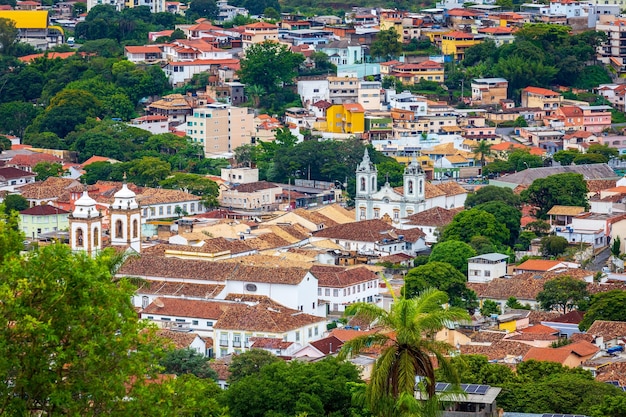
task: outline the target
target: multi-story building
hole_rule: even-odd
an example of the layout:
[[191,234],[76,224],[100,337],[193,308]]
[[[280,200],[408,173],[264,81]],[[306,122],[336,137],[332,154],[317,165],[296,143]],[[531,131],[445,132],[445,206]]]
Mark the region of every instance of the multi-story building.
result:
[[18,42],[28,43],[35,48],[45,50],[61,44],[64,40],[64,35],[61,28],[57,26],[51,26],[49,23],[49,11],[45,10],[0,10],[0,19],[4,18],[15,22],[15,26],[18,30],[17,37]]
[[381,82],[377,81],[368,81],[360,80],[358,86],[358,97],[357,102],[362,105],[365,110],[381,110],[381,92],[382,86]]
[[359,80],[355,77],[328,77],[329,93],[328,99],[332,104],[355,103],[358,101],[358,94]]
[[334,105],[327,109],[326,115],[327,129],[328,132],[350,134],[362,134],[364,131],[364,107],[358,103],[346,103],[344,104]]
[[423,80],[436,82],[440,84],[444,82],[444,68],[443,64],[429,60],[417,64],[405,63],[394,61],[386,63],[381,63],[381,74],[386,75],[390,75],[395,77],[405,84],[413,85],[418,83]]
[[[613,64],[612,61],[617,60],[618,66],[623,66],[626,55],[626,20],[612,15],[601,15],[598,22],[596,24],[596,30],[606,33],[607,37],[607,41],[602,46],[598,48],[598,60],[605,64]],[[618,1],[623,2],[623,0]]]
[[478,78],[473,80],[471,84],[472,96],[472,102],[475,104],[499,104],[501,100],[505,100],[507,97],[508,81],[502,78]]
[[246,108],[233,107],[220,103],[213,103],[203,107],[194,109],[192,114],[187,117],[187,122],[184,128],[185,133],[190,137],[192,141],[203,145],[206,157],[210,158],[225,157],[231,157],[234,149],[244,144],[251,143],[251,139],[254,129],[254,115]]
[[259,22],[251,24],[243,26],[242,39],[242,45],[245,51],[251,45],[268,41],[278,42],[278,26],[276,25],[265,22]]
[[506,44],[510,44],[514,42],[515,38],[513,34],[514,29],[510,27],[504,27],[498,26],[496,27],[492,27],[479,29],[478,32],[479,34],[484,35],[484,40],[493,40],[498,47]]
[[456,31],[454,31],[442,35],[441,40],[441,47],[443,55],[450,55],[456,61],[460,61],[464,59],[465,50],[482,42],[482,38],[475,37],[474,34]]
[[583,119],[584,129],[589,132],[599,133],[610,127],[611,123],[611,113],[612,107],[604,105],[602,106],[579,106],[583,113]]
[[19,226],[25,237],[34,239],[39,238],[41,234],[63,230],[67,230],[69,226],[68,216],[69,212],[51,205],[38,205],[19,212],[20,219]]
[[141,6],[145,6],[149,7],[152,13],[159,13],[167,11],[165,4],[165,0],[126,0],[125,5],[126,8],[132,8]]
[[535,107],[543,110],[546,112],[546,116],[552,116],[560,106],[562,101],[562,95],[556,92],[544,88],[534,87],[525,87],[521,93],[521,103],[522,107]]
[[336,65],[353,65],[363,60],[363,47],[359,44],[353,44],[350,40],[344,39],[342,40],[334,41],[318,47],[319,52],[323,52],[329,56],[329,61]]

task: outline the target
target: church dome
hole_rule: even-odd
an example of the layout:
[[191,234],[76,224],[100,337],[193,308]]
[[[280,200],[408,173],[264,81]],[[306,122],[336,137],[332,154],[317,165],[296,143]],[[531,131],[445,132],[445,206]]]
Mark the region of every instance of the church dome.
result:
[[118,209],[134,209],[138,208],[138,204],[136,201],[136,195],[133,191],[128,188],[126,182],[124,182],[122,188],[114,194],[114,202],[111,208]]
[[75,208],[72,214],[74,218],[86,218],[97,217],[99,216],[99,212],[96,207],[97,202],[89,196],[88,192],[85,190],[82,195],[75,203]]

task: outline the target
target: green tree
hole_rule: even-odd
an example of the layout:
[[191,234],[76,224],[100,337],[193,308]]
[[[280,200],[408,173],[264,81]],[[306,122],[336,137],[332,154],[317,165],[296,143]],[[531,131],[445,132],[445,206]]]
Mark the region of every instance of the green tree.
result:
[[140,322],[130,300],[135,288],[124,279],[113,281],[111,275],[111,252],[105,251],[95,259],[82,254],[73,254],[69,247],[60,243],[38,249],[19,261],[5,259],[0,268],[3,281],[0,287],[0,319],[2,323],[0,373],[12,383],[2,385],[2,411],[9,415],[90,415],[94,413],[108,414],[116,409],[133,384],[131,377],[140,380],[151,375],[150,365],[159,354],[150,337],[152,332],[142,333],[144,323]]
[[626,417],[626,396],[622,395],[623,396],[605,396],[601,404],[592,407],[590,415],[592,417],[603,417],[607,416],[618,417]]
[[115,417],[125,417],[129,416],[142,417],[152,417],[157,415],[161,417],[177,417],[181,416],[206,417],[222,416],[227,415],[225,407],[221,405],[219,400],[222,393],[221,389],[212,379],[201,379],[189,374],[186,374],[175,378],[165,378],[157,383],[148,383],[137,385],[129,392],[125,401],[120,401],[120,408],[115,412],[108,415]]
[[541,251],[544,256],[558,256],[564,253],[567,248],[569,244],[567,240],[560,236],[546,236],[541,239]]
[[144,157],[129,163],[128,180],[138,185],[156,187],[159,183],[170,175],[171,167],[169,163],[155,157]]
[[[10,213],[11,211],[15,211],[20,212],[18,211],[26,210],[29,206],[29,202],[25,198],[18,194],[8,194],[4,199],[3,203],[5,207],[6,212]],[[1,219],[5,220],[4,218]]]
[[6,261],[17,257],[22,249],[24,236],[19,227],[19,216],[17,212],[10,210],[6,210],[4,203],[0,205],[0,264],[2,264]]
[[489,317],[494,314],[501,314],[501,310],[499,305],[495,301],[489,300],[485,300],[483,303],[481,309],[480,307],[480,312],[483,317]]
[[161,187],[169,189],[179,189],[198,196],[217,197],[219,193],[218,185],[213,181],[201,175],[185,173],[176,173],[160,182]]
[[617,321],[626,321],[626,312],[623,306],[626,305],[626,291],[618,290],[614,290],[606,292],[592,295],[590,300],[588,309],[579,325],[579,329],[582,331],[586,331],[596,320]]
[[613,158],[618,157],[619,151],[615,148],[610,147],[606,144],[599,144],[591,144],[587,150],[587,154],[599,154],[603,156],[607,161]]
[[494,215],[483,210],[473,209],[463,211],[457,214],[449,225],[444,228],[441,235],[440,242],[451,240],[458,240],[469,243],[474,236],[483,236],[489,239],[493,243],[497,245],[505,244],[510,238],[510,233],[506,228],[504,224],[498,222]]
[[473,150],[474,156],[476,158],[480,161],[480,166],[483,167],[485,166],[485,161],[487,157],[491,156],[491,148],[492,144],[486,140],[482,140],[475,146]]
[[262,367],[258,373],[246,376],[231,384],[224,394],[224,402],[228,406],[229,416],[236,417],[293,416],[303,413],[313,416],[350,416],[355,409],[351,405],[351,385],[360,382],[357,368],[349,362],[341,361],[334,357],[328,357],[320,361],[309,363],[298,361],[285,362],[280,360],[276,362]]
[[62,138],[75,129],[77,125],[84,123],[88,117],[95,117],[101,115],[102,105],[100,101],[92,94],[86,91],[66,89],[54,96],[49,105],[42,114],[37,117],[31,127],[38,127],[39,132],[49,131],[57,135]]
[[39,112],[37,107],[30,103],[19,101],[11,102],[0,104],[0,131],[22,138],[26,127],[31,124]]
[[459,373],[461,383],[478,384],[483,384],[501,386],[509,382],[514,382],[517,378],[511,369],[505,365],[489,363],[486,356],[478,355],[459,355],[451,358],[450,363]]
[[538,235],[543,235],[547,234],[550,230],[551,228],[550,224],[545,221],[541,220],[538,220],[531,222],[526,225],[526,229]]
[[192,374],[199,378],[207,378],[217,380],[217,374],[209,365],[209,360],[203,355],[192,349],[187,348],[185,349],[173,349],[166,353],[159,363],[164,369],[164,373],[179,375]]
[[608,159],[603,155],[599,153],[587,153],[583,154],[580,154],[575,157],[573,161],[574,164],[578,165],[595,164],[599,164],[608,162]]
[[6,136],[2,135],[0,135],[0,153],[7,150],[10,150],[12,146],[12,142]]
[[246,49],[245,57],[240,62],[240,67],[239,74],[241,82],[252,85],[256,84],[260,86],[268,92],[276,92],[284,84],[291,84],[297,73],[298,66],[304,61],[304,56],[291,52],[287,46],[282,44],[267,41],[262,43],[252,45]]
[[543,219],[547,218],[547,213],[554,205],[577,206],[587,207],[587,185],[582,175],[573,173],[562,173],[535,180],[521,195],[524,200],[536,207],[536,214],[539,219]]
[[516,297],[512,296],[508,298],[506,303],[505,306],[510,309],[523,309],[530,310],[530,306],[528,305],[523,305],[518,301]]
[[272,7],[266,7],[263,12],[263,16],[268,19],[276,20],[280,20],[281,16],[279,12],[275,9]]
[[429,262],[446,262],[450,264],[463,274],[467,274],[467,259],[476,255],[475,250],[468,244],[464,242],[452,240],[436,244],[433,248],[429,258]]
[[466,290],[465,283],[467,280],[465,275],[448,262],[430,261],[427,264],[416,267],[410,270],[405,277],[405,285],[403,289],[405,298],[411,298],[418,297],[420,293],[429,288],[434,288],[446,293],[451,301],[456,298],[462,297]]
[[562,150],[557,152],[553,155],[553,159],[557,162],[564,166],[567,165],[571,165],[575,158],[580,154],[578,150]]
[[18,33],[18,30],[14,21],[7,18],[0,18],[0,54],[5,55],[9,55],[12,51],[14,45],[16,41]]
[[537,300],[540,304],[542,309],[547,311],[556,310],[560,310],[565,314],[575,308],[580,308],[587,303],[589,296],[587,289],[587,282],[575,279],[569,276],[562,276],[548,281],[544,283],[543,290],[537,296]]
[[527,120],[522,116],[520,116],[516,118],[513,124],[513,127],[528,127],[528,125]]
[[469,193],[465,202],[465,207],[470,208],[485,203],[495,201],[501,201],[510,206],[517,208],[521,208],[521,200],[520,196],[514,193],[513,190],[507,187],[499,187],[491,185],[487,185],[478,189],[478,190],[472,193]]
[[487,212],[493,215],[499,223],[504,225],[508,230],[510,234],[509,240],[506,242],[509,246],[513,246],[519,235],[520,231],[520,224],[522,215],[520,210],[502,201],[492,201],[483,203],[474,207],[474,209]]
[[[372,321],[376,320],[384,330],[376,333],[360,336],[343,344],[340,357],[352,356],[372,346],[379,347],[382,351],[374,367],[366,392],[367,405],[374,415],[406,415],[408,411],[414,412],[418,409],[425,413],[434,412],[438,407],[435,391],[436,376],[431,356],[435,357],[442,373],[448,382],[458,383],[458,377],[454,368],[449,365],[447,354],[453,348],[445,343],[435,341],[430,337],[450,322],[469,319],[468,315],[464,310],[452,307],[447,309],[441,307],[449,301],[445,292],[428,288],[415,298],[395,298],[389,312],[373,304],[360,302],[348,306],[345,313],[350,316],[358,315]],[[415,398],[416,380],[418,376],[422,378],[417,388],[428,401],[420,402]]]
[[[245,90],[248,96],[252,103],[254,108],[258,108],[260,105],[260,99],[264,96],[266,92],[264,88],[261,85],[253,84],[252,85],[246,86]],[[246,144],[242,146],[247,146]]]
[[246,377],[258,375],[263,367],[280,361],[280,359],[275,355],[263,349],[252,349],[239,355],[234,356],[229,367],[230,374],[228,382],[232,384]]
[[75,18],[79,17],[82,14],[87,12],[87,7],[86,3],[82,2],[77,2],[72,5],[72,16]]
[[38,181],[43,181],[50,177],[61,177],[65,172],[61,163],[55,162],[42,161],[38,163],[33,167],[33,171],[37,174],[36,179]]
[[388,59],[399,56],[402,52],[402,44],[396,31],[392,26],[391,28],[384,30],[380,30],[377,35],[376,38],[370,47],[370,56],[377,58],[383,58]]
[[98,180],[107,181],[112,179],[111,174],[113,170],[113,165],[109,162],[103,161],[99,161],[88,165],[84,168],[85,173],[82,177],[86,184],[95,184]]
[[515,247],[516,250],[526,251],[530,247],[532,240],[537,238],[537,236],[534,232],[527,230],[521,232],[517,240]]
[[613,241],[611,247],[611,254],[615,257],[619,257],[619,256],[621,252],[621,240],[619,236],[617,236]]

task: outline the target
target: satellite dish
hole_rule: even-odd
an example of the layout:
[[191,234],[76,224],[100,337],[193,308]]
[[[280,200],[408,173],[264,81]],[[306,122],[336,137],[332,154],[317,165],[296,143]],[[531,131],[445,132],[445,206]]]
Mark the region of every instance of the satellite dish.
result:
[[152,302],[159,308],[163,308],[164,306],[163,301],[158,298],[157,298]]

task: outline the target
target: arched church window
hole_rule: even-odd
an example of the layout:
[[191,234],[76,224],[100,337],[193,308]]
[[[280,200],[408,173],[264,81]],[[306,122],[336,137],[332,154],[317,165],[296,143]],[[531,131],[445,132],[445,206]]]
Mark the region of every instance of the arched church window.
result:
[[366,182],[365,178],[361,178],[360,191],[365,191],[366,186]]
[[99,229],[96,227],[93,231],[94,235],[93,236],[93,245],[94,247],[98,247],[99,245]]
[[413,181],[411,180],[409,180],[408,185],[408,190],[409,194],[413,194]]
[[115,224],[115,237],[118,238],[122,238],[123,236],[123,223],[122,221],[118,219]]
[[137,219],[134,219],[133,222],[133,229],[132,234],[133,238],[137,238],[138,236],[138,223]]
[[77,247],[83,247],[83,243],[84,238],[83,234],[83,230],[82,228],[78,228],[77,230],[76,228],[76,242],[75,242]]
[[419,183],[418,193],[421,194],[423,194],[423,180],[420,180]]
[[376,188],[376,178],[374,177],[372,177],[371,182],[371,189],[373,192]]

